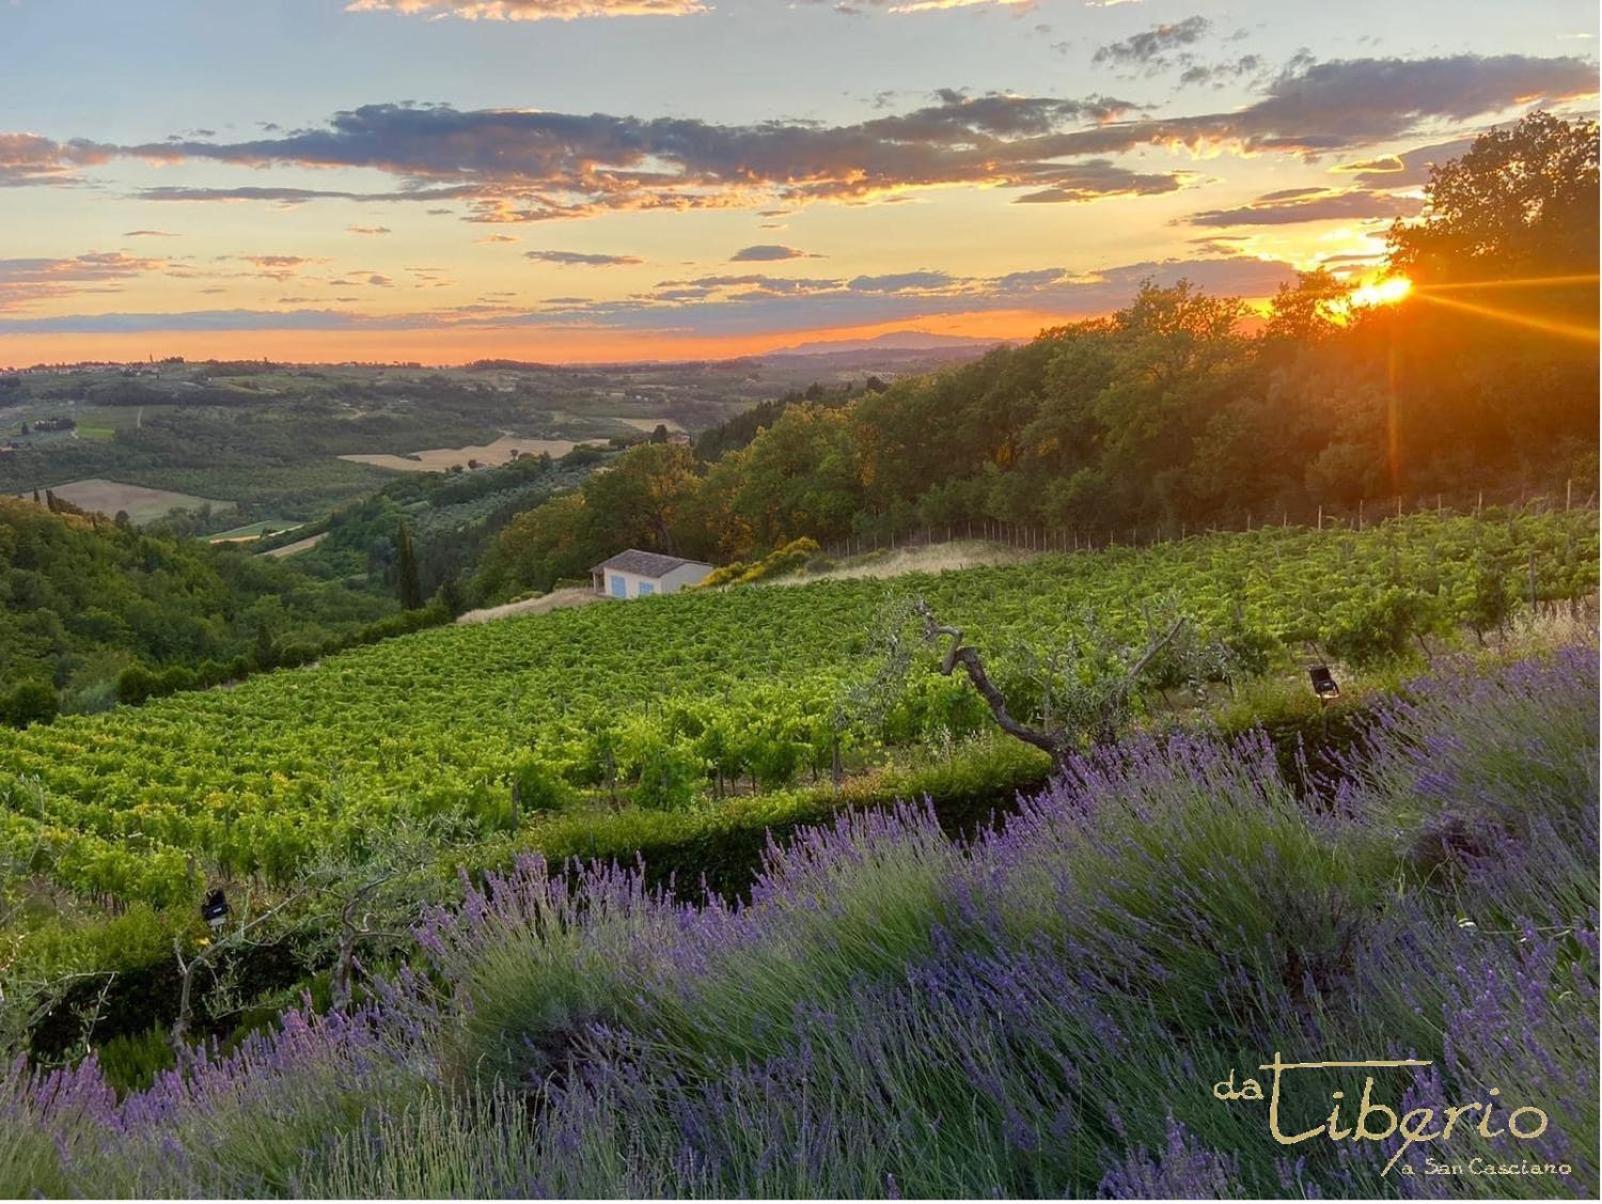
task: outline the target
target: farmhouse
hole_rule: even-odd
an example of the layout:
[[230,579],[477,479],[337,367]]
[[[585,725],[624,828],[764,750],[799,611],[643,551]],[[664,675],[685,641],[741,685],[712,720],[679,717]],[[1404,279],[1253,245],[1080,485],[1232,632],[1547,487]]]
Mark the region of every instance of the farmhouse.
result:
[[713,571],[713,565],[645,551],[630,549],[616,555],[591,569],[595,589],[598,594],[619,599],[673,593],[687,585],[699,583]]

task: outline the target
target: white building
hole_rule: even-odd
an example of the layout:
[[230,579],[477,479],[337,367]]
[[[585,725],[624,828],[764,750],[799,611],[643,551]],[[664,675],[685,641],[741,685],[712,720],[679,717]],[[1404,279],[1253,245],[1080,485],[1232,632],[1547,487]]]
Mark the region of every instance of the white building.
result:
[[591,569],[596,592],[601,595],[621,599],[661,594],[671,594],[687,586],[699,583],[713,571],[713,565],[655,553],[631,549],[620,553]]

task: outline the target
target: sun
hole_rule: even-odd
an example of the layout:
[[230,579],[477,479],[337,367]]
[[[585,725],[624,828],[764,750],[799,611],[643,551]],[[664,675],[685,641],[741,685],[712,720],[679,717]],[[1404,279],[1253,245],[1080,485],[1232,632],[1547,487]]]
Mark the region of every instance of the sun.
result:
[[1407,277],[1398,275],[1370,282],[1354,290],[1348,297],[1349,305],[1356,308],[1398,304],[1413,292],[1413,284]]

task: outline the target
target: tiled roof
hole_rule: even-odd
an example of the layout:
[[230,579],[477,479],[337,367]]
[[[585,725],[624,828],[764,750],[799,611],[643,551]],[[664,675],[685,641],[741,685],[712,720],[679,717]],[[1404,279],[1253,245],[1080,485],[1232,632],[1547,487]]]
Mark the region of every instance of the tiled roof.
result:
[[682,566],[691,565],[711,569],[711,565],[676,557],[634,549],[628,549],[593,567],[592,572],[613,569],[646,577],[659,578]]

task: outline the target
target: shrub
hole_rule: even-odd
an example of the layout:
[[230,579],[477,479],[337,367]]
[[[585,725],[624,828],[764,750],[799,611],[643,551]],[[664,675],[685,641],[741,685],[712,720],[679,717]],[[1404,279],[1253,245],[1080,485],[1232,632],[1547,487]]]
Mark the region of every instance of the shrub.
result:
[[137,664],[124,669],[118,676],[116,682],[116,695],[119,702],[126,705],[139,705],[160,692],[160,680],[157,674],[143,665]]
[[573,790],[565,780],[559,766],[553,762],[530,754],[517,762],[510,775],[513,804],[517,812],[538,812],[562,810],[573,800]]
[[0,696],[0,723],[19,728],[23,728],[35,723],[48,724],[56,717],[59,707],[56,691],[47,683],[39,681],[22,681]]
[[154,1027],[141,1034],[116,1037],[100,1046],[97,1052],[97,1059],[108,1083],[120,1092],[143,1091],[151,1086],[157,1074],[175,1068],[176,1060],[166,1029]]
[[1324,641],[1333,655],[1359,668],[1373,667],[1408,654],[1413,639],[1433,629],[1439,616],[1436,600],[1431,596],[1406,587],[1391,586],[1370,597],[1353,599],[1338,609],[1324,635]]

